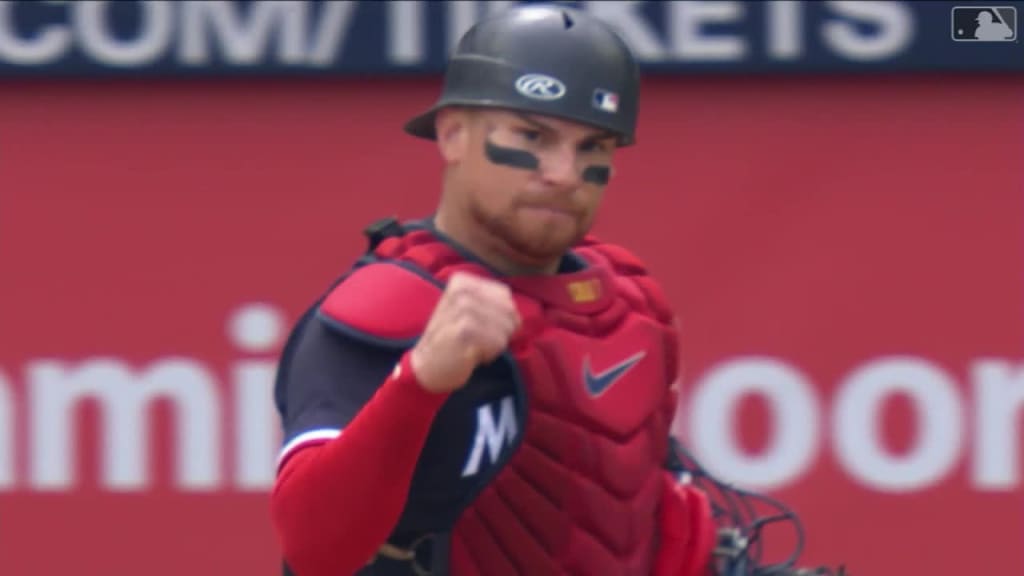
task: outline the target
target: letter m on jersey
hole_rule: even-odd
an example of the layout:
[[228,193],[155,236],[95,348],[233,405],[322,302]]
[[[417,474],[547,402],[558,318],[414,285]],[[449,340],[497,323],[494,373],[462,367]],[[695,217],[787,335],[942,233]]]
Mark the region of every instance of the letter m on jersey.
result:
[[[472,447],[471,452],[462,471],[462,477],[475,476],[479,471],[485,449],[492,464],[497,461],[504,447],[512,445],[518,434],[518,428],[513,397],[507,395],[497,403],[486,404],[478,408],[475,438]],[[497,407],[497,419],[495,415],[495,407]]]

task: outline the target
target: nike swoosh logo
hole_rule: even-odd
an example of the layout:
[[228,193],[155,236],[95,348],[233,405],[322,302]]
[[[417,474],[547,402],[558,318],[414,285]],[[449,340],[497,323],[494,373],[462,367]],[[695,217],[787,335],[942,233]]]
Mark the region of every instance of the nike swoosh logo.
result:
[[606,391],[618,380],[637,364],[647,353],[641,351],[598,374],[593,374],[591,369],[589,356],[584,359],[583,372],[585,385],[588,392],[591,396],[598,396],[602,394]]

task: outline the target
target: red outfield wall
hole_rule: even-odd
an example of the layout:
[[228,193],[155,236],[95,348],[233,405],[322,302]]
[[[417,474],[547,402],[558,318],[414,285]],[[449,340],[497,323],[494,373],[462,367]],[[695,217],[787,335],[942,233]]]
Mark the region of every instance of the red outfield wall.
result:
[[[683,321],[687,398],[678,427],[713,470],[771,490],[798,508],[809,531],[808,561],[847,560],[855,575],[1024,573],[1021,449],[1024,367],[1024,80],[924,77],[649,80],[638,147],[624,152],[597,231],[636,250],[662,280]],[[277,559],[266,500],[277,440],[268,387],[283,328],[362,249],[361,226],[383,215],[419,216],[432,209],[439,163],[430,145],[400,135],[400,121],[433,100],[434,81],[7,83],[0,85],[0,552],[4,575],[277,574]]]

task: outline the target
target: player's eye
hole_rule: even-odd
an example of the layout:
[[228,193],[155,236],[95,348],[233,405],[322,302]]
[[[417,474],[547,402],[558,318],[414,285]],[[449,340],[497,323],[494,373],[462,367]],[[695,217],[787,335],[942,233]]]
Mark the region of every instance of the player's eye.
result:
[[579,147],[579,151],[589,153],[592,152],[606,152],[608,147],[604,141],[599,141],[595,140],[593,141],[589,141],[582,143]]
[[541,140],[542,134],[540,130],[525,128],[517,130],[518,132],[526,141],[531,142],[536,142]]

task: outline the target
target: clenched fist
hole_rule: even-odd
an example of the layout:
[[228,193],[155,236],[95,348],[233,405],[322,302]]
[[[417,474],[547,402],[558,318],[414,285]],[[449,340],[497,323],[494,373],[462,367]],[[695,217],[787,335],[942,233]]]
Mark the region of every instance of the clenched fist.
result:
[[422,336],[412,351],[410,360],[412,369],[421,385],[429,391],[437,393],[451,392],[465,385],[474,369],[495,359],[504,351],[520,323],[520,318],[508,286],[496,281],[464,273],[455,273],[451,277],[429,320]]

